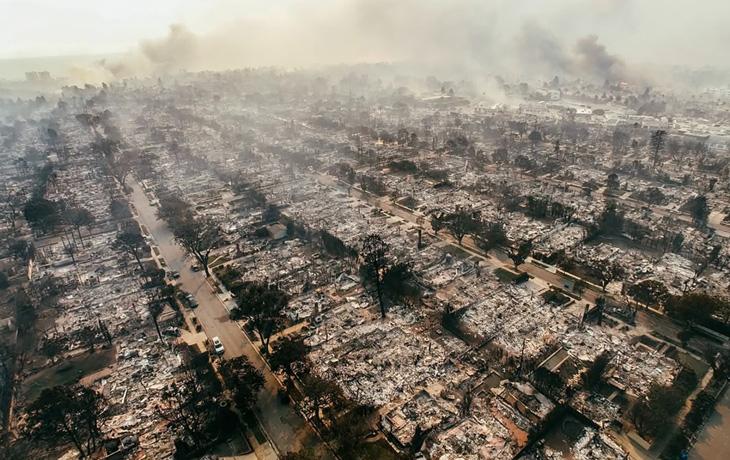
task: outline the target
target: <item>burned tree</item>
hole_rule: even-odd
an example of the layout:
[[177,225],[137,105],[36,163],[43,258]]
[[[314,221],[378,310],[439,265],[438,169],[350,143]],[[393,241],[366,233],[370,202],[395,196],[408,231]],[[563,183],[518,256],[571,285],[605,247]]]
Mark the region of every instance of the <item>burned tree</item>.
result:
[[629,134],[624,131],[618,129],[613,132],[612,137],[612,152],[615,154],[624,154],[628,147],[630,142],[630,138]]

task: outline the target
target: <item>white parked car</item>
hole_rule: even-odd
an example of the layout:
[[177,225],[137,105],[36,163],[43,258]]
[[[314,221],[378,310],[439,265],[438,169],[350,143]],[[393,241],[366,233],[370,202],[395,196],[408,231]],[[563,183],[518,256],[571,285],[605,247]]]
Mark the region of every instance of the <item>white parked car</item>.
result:
[[217,336],[212,338],[213,348],[215,353],[219,355],[223,354],[225,350],[223,345],[219,337],[218,338]]

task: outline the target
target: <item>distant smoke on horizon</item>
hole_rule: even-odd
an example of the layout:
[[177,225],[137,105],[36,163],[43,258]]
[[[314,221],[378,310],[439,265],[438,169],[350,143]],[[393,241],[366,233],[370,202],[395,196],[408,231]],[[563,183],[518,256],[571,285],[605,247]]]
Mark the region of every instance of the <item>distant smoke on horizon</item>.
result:
[[[552,1],[496,0],[489,2],[474,0],[400,0],[396,2],[381,0],[326,0],[316,5],[295,3],[269,17],[253,19],[238,11],[231,11],[231,24],[208,33],[195,33],[183,24],[172,25],[166,37],[142,40],[139,46],[121,58],[102,61],[97,68],[87,70],[89,76],[99,80],[173,72],[177,70],[220,70],[245,67],[274,66],[293,68],[326,65],[383,62],[404,62],[439,72],[465,77],[487,74],[546,79],[555,76],[585,79],[598,82],[623,80],[643,84],[651,81],[640,69],[636,59],[622,57],[612,44],[616,43],[630,49],[620,32],[610,32],[603,22],[622,21],[638,31],[649,18],[643,16],[653,10],[637,0]],[[685,0],[668,0],[673,4]],[[604,32],[610,39],[604,42]],[[661,56],[655,53],[657,62]]]

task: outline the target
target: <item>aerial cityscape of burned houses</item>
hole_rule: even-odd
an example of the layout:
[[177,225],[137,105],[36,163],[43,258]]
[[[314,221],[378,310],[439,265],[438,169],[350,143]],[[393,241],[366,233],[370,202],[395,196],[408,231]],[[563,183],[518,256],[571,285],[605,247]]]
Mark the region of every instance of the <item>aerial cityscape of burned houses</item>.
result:
[[354,72],[328,78],[314,73],[252,70],[221,73],[195,73],[63,89],[36,99],[4,99],[0,104],[0,232],[1,378],[4,451],[9,458],[122,458],[559,459],[679,458],[690,449],[727,380],[730,358],[725,343],[730,335],[730,92],[720,89],[685,95],[613,82],[595,86],[582,81],[526,83],[500,81],[499,103],[470,83],[370,76]]

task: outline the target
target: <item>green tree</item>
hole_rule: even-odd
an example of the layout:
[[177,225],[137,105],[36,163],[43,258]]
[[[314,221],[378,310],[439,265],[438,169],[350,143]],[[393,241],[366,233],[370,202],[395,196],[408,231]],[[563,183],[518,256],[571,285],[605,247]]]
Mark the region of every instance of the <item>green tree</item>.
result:
[[35,253],[35,249],[33,243],[29,241],[20,239],[10,240],[10,242],[8,245],[8,251],[10,256],[18,260],[22,260],[23,262],[27,262],[34,257]]
[[42,198],[32,197],[25,205],[23,210],[24,216],[29,223],[34,226],[45,232],[52,230],[57,226],[60,221],[59,210],[59,204]]
[[720,302],[716,297],[700,292],[692,292],[670,299],[667,306],[668,313],[675,318],[680,320],[687,324],[694,323],[706,324],[712,317],[719,308]]
[[147,245],[147,244],[143,236],[137,231],[132,231],[128,230],[117,234],[115,241],[112,243],[112,247],[116,250],[121,250],[134,257],[142,273],[144,273],[145,270],[140,258],[144,249]]
[[620,187],[620,182],[617,174],[615,173],[610,173],[607,177],[607,181],[606,185],[608,190],[613,191],[617,191]]
[[213,409],[216,405],[210,388],[190,369],[186,369],[175,380],[171,382],[162,390],[157,408],[157,413],[168,422],[170,427],[175,430],[181,430],[193,442],[193,446],[201,446],[206,444],[210,438],[206,429]]
[[280,339],[274,343],[272,352],[269,358],[269,362],[273,369],[283,370],[288,377],[293,376],[293,365],[297,363],[301,363],[305,360],[309,350],[302,337],[297,337],[287,336]]
[[589,390],[594,390],[601,382],[603,373],[610,362],[611,356],[609,352],[604,352],[598,355],[589,368],[582,374],[582,382],[584,387]]
[[480,249],[485,252],[503,245],[507,242],[507,237],[504,225],[500,222],[481,222],[480,227],[475,237],[475,242]]
[[540,131],[536,130],[534,130],[528,135],[528,139],[531,143],[531,147],[533,152],[538,144],[543,141],[543,137]]
[[672,252],[677,253],[681,251],[683,243],[684,243],[684,235],[680,232],[676,232],[672,238],[671,243],[671,248]]
[[363,282],[366,286],[373,286],[375,290],[381,313],[383,319],[386,315],[385,302],[383,294],[383,279],[390,264],[388,255],[389,247],[387,243],[377,234],[370,234],[364,238],[360,252],[361,262],[361,270]]
[[662,386],[655,383],[651,387],[647,396],[636,404],[631,411],[631,418],[638,431],[644,436],[648,436],[652,438],[656,438],[666,433],[671,426],[673,417],[681,407],[685,400],[674,388]]
[[34,327],[37,316],[36,308],[28,295],[24,290],[20,289],[15,293],[15,318],[18,331],[24,333],[31,331]]
[[509,161],[509,154],[507,149],[503,147],[496,149],[492,156],[492,158],[494,162],[499,164],[508,163]]
[[525,261],[532,251],[533,244],[532,241],[527,240],[520,243],[516,247],[512,247],[508,248],[508,256],[512,261],[514,265],[515,269]]
[[614,261],[597,261],[588,267],[589,274],[599,281],[604,292],[605,292],[608,284],[612,282],[620,280],[625,275],[625,271],[621,265]]
[[382,286],[383,294],[388,298],[395,301],[413,304],[417,303],[421,296],[421,290],[416,283],[411,263],[407,262],[396,262],[388,266],[385,271],[382,278]]
[[72,442],[82,458],[91,457],[99,445],[101,438],[100,424],[102,419],[103,399],[99,394],[88,388],[81,386],[57,386],[42,390],[40,395],[28,408],[28,427],[32,438],[41,440],[55,445],[65,442]]
[[629,287],[628,292],[629,295],[639,302],[651,307],[663,306],[669,299],[671,296],[666,286],[662,282],[655,280],[644,280]]
[[93,224],[95,219],[92,213],[88,209],[81,207],[77,207],[66,210],[65,215],[65,219],[73,226],[77,233],[83,246],[83,239],[80,230],[81,227],[87,227],[87,228]]
[[118,220],[127,219],[132,216],[128,203],[124,200],[120,199],[112,199],[110,202],[110,213],[113,218]]
[[475,233],[479,228],[480,223],[473,211],[465,209],[460,209],[455,212],[448,214],[444,219],[444,225],[447,230],[453,237],[457,239],[458,244],[462,245],[463,238],[468,234]]
[[372,429],[373,423],[373,416],[376,412],[373,407],[365,405],[356,405],[347,409],[344,414],[334,418],[330,430],[336,441],[337,447],[337,451],[341,458],[368,458],[361,455],[360,450],[363,440]]
[[323,426],[322,417],[330,418],[329,415],[336,414],[339,410],[346,402],[341,390],[335,383],[311,373],[304,376],[301,380],[303,391],[311,404],[314,417],[319,426]]
[[599,233],[606,235],[619,235],[623,230],[625,220],[624,213],[618,206],[615,201],[608,201],[603,211],[599,217],[597,222]]
[[655,168],[660,164],[661,160],[661,153],[663,150],[665,145],[667,133],[665,130],[656,130],[651,134],[650,143],[652,154],[652,163]]
[[431,227],[435,234],[438,235],[438,232],[444,228],[445,228],[445,215],[440,212],[436,212],[431,215],[430,222]]
[[687,201],[686,207],[695,224],[700,227],[706,227],[710,212],[710,210],[707,199],[705,195],[699,195]]
[[319,460],[321,457],[311,448],[303,448],[296,452],[289,452],[284,454],[279,458],[282,460]]
[[262,373],[251,364],[245,356],[240,356],[223,362],[220,367],[220,370],[227,387],[232,393],[234,402],[239,411],[245,413],[251,410],[255,405],[258,392],[263,388],[264,380]]
[[196,258],[203,268],[205,272],[206,276],[210,276],[209,266],[211,251],[221,242],[222,236],[218,225],[202,218],[196,218],[183,221],[176,221],[172,226],[173,233],[177,242]]
[[238,309],[233,310],[231,314],[235,318],[240,316],[248,318],[250,325],[258,335],[262,343],[262,347],[265,353],[269,353],[269,343],[271,336],[278,327],[282,320],[281,312],[288,302],[287,294],[275,287],[263,282],[248,282],[242,284],[235,293],[238,300]]

